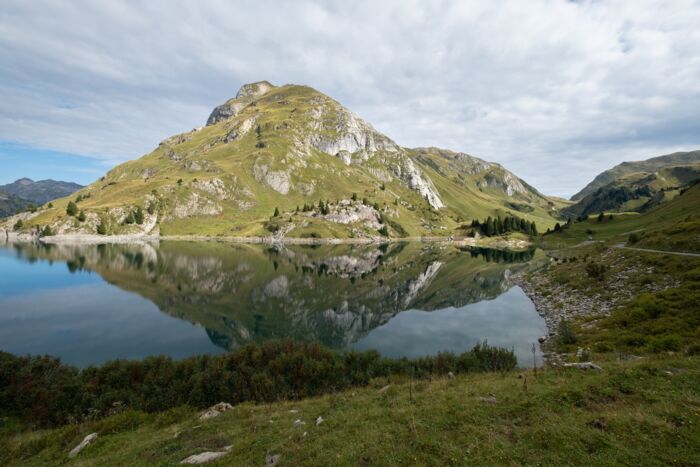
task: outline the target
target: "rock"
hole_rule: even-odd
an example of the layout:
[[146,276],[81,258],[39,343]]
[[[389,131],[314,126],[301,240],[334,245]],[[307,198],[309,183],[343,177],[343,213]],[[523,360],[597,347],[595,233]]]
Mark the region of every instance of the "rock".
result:
[[325,421],[322,416],[319,416],[316,420],[316,426],[318,426]]
[[495,396],[491,395],[489,396],[483,397],[483,396],[478,398],[478,401],[484,403],[492,404],[496,404],[497,403],[497,399]]
[[223,451],[209,452],[205,452],[198,454],[190,456],[180,462],[180,464],[202,464],[207,463],[220,458],[226,455],[232,448],[232,446],[226,446]]
[[590,369],[593,370],[597,370],[602,371],[603,369],[599,366],[591,362],[577,362],[575,363],[564,363],[563,366],[566,367],[581,369],[586,370]]
[[390,387],[392,385],[388,384],[390,385],[387,385],[383,387],[377,392],[382,393],[383,393],[387,391]]
[[450,371],[449,373],[448,371],[447,377],[450,379],[454,379],[455,377],[454,373]]
[[266,466],[270,467],[274,467],[278,462],[280,458],[280,454],[267,454],[265,460]]
[[538,341],[540,344],[545,342],[547,340],[547,336],[540,336],[538,339]]
[[98,433],[91,433],[84,438],[78,445],[71,450],[69,454],[69,458],[74,458],[84,449],[88,446],[98,437]]
[[206,410],[205,412],[200,415],[199,420],[205,420],[216,417],[222,413],[229,410],[233,410],[234,407],[230,404],[225,402],[221,402]]
[[293,409],[289,410],[289,413],[295,414],[299,412],[297,409]]
[[306,423],[300,419],[298,419],[294,421],[294,427],[300,427],[306,425]]

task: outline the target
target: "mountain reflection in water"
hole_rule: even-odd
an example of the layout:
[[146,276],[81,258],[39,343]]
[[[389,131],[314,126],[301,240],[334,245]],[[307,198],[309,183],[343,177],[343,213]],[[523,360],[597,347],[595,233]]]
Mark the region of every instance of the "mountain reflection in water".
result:
[[[104,328],[96,336],[88,330],[72,332],[70,346],[56,338],[55,328],[42,329],[40,321],[33,325],[37,340],[50,338],[55,348],[33,346],[26,335],[23,344],[11,336],[12,329],[27,332],[17,323],[30,318],[38,303],[31,298],[39,290],[58,290],[45,285],[54,280],[67,284],[87,270],[100,276],[80,287],[109,287],[109,295],[131,293],[130,310],[153,307],[174,318],[204,328],[209,340],[220,349],[232,349],[246,343],[281,338],[318,341],[335,349],[373,348],[392,356],[418,356],[445,350],[460,352],[487,338],[491,344],[515,348],[522,363],[531,362],[530,344],[546,331],[530,300],[510,282],[510,275],[526,267],[535,253],[459,248],[448,244],[400,243],[377,245],[270,246],[210,242],[163,242],[159,244],[99,245],[66,245],[12,244],[0,249],[0,272],[8,274],[7,284],[0,283],[0,323],[7,333],[0,336],[14,344],[6,346],[0,339],[0,349],[19,353],[49,352],[70,361],[72,355],[64,349],[88,342],[116,332],[127,334],[130,328],[153,333],[151,346],[141,354],[121,350],[117,344],[99,356],[100,361],[112,358],[134,358],[152,353],[187,355],[187,348],[178,353],[165,346],[159,353],[157,343],[170,338],[162,332],[169,326],[182,326],[151,322],[162,318],[141,321],[137,312],[120,331]],[[26,273],[37,272],[33,286],[18,272],[33,264]],[[203,344],[186,341],[194,353],[203,351]],[[85,358],[74,359],[76,364],[99,363]],[[67,312],[56,304],[55,320]],[[51,274],[38,274],[40,265],[51,268]],[[51,309],[51,300],[43,299],[40,306]],[[189,331],[178,327],[176,331],[188,335]],[[113,320],[120,311],[109,311]],[[54,269],[65,263],[63,273]],[[74,296],[76,308],[81,296]],[[97,340],[89,348],[100,347]],[[176,348],[177,339],[169,341]]]

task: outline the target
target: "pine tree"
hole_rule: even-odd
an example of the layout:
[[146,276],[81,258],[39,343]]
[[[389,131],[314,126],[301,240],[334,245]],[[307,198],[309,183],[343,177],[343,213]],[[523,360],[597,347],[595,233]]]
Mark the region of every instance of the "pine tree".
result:
[[598,219],[597,217],[598,222],[602,222],[604,220],[605,216],[603,212],[601,212],[598,217]]
[[83,222],[86,220],[86,216],[84,212],[84,211],[81,210],[78,215],[77,218],[78,221]]
[[274,211],[273,217],[278,217],[280,214],[280,212],[277,206]]
[[48,225],[46,226],[45,226],[41,233],[41,236],[52,236],[53,234],[53,232],[50,226]]
[[70,216],[75,216],[78,212],[77,205],[72,201],[70,201],[67,206],[66,211],[66,213]]
[[97,233],[100,235],[104,235],[107,233],[106,226],[104,220],[100,220],[100,224],[97,227]]
[[142,210],[141,207],[138,207],[134,215],[134,219],[136,223],[140,225],[143,224],[144,219],[144,215]]
[[23,227],[23,223],[22,219],[18,219],[16,223],[14,224],[13,229],[14,231],[18,231],[19,230]]
[[352,201],[357,201],[358,197],[356,193],[353,192],[351,197]]

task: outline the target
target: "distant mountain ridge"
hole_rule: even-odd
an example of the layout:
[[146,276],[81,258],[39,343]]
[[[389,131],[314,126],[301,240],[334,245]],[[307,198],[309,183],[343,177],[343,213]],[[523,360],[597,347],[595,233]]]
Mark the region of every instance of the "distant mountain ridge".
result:
[[22,211],[28,207],[31,202],[27,200],[23,199],[0,190],[0,218],[6,217]]
[[652,173],[662,168],[673,166],[677,166],[700,163],[700,150],[686,152],[679,152],[651,158],[643,161],[624,162],[614,167],[599,174],[587,185],[582,190],[571,197],[571,200],[578,201],[588,195],[592,194],[598,189],[627,175],[635,173]]
[[50,179],[38,181],[34,181],[28,178],[21,178],[12,183],[5,185],[0,185],[0,191],[10,194],[28,201],[37,205],[42,205],[52,200],[67,196],[83,188],[83,186],[76,183],[61,181],[57,181]]

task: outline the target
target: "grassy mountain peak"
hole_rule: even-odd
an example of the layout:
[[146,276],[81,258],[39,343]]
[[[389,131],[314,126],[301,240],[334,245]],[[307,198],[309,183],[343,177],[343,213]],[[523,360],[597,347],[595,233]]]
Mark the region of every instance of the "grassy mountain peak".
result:
[[235,97],[214,108],[205,126],[165,139],[151,153],[110,170],[104,177],[77,193],[77,211],[84,211],[84,222],[67,213],[70,198],[58,201],[26,222],[28,228],[49,225],[56,234],[133,234],[320,237],[357,238],[388,236],[451,235],[470,219],[509,214],[536,221],[543,229],[554,224],[558,206],[501,166],[465,154],[433,148],[408,149],[401,146],[330,97],[310,87],[298,85],[275,86],[266,81],[243,85]]

